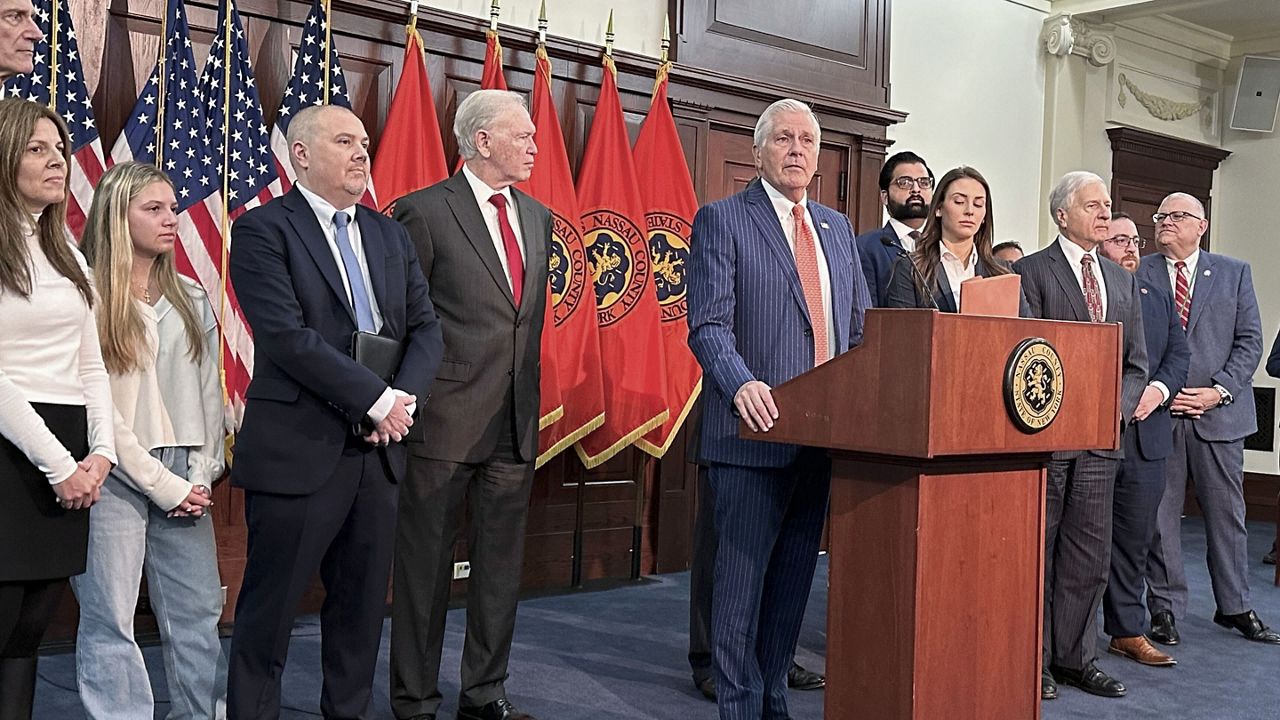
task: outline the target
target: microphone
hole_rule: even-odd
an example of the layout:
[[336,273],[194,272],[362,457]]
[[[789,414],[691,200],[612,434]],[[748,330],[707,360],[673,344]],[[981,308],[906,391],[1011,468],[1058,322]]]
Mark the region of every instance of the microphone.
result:
[[904,248],[897,244],[887,235],[881,235],[881,242],[886,246],[894,250],[898,254],[893,264],[896,266],[898,262],[905,261],[911,271],[914,280],[925,293],[931,308],[935,310],[940,310],[933,295],[924,278],[907,252]]

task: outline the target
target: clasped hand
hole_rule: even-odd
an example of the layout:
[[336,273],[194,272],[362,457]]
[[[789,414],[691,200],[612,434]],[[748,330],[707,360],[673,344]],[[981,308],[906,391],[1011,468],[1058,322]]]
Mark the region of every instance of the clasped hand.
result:
[[1221,404],[1223,396],[1216,388],[1210,387],[1185,388],[1176,395],[1169,405],[1172,413],[1193,417],[1200,417],[1207,411]]
[[414,424],[409,408],[416,404],[416,396],[397,393],[391,410],[383,420],[377,424],[372,432],[364,437],[366,441],[374,445],[385,446],[392,442],[400,442],[407,435],[408,429]]
[[65,479],[52,486],[59,505],[65,509],[72,510],[87,509],[99,500],[101,487],[113,464],[102,455],[90,454],[78,463],[75,471]]

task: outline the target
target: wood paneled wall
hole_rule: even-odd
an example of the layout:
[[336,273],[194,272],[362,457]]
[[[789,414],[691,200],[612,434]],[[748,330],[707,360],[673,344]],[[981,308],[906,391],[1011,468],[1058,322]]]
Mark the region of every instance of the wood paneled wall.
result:
[[[753,173],[750,137],[757,115],[772,101],[789,95],[812,103],[823,125],[823,152],[813,192],[823,201],[849,214],[856,229],[875,227],[882,217],[875,180],[886,151],[885,127],[906,117],[888,108],[888,0],[810,0],[802,27],[772,0],[669,0],[675,36],[669,95],[699,198],[705,202],[735,192]],[[662,462],[630,449],[588,473],[570,451],[553,460],[537,474],[531,505],[524,579],[526,588],[567,588],[590,580],[686,569],[696,481],[687,427]],[[163,0],[71,0],[86,67],[104,148],[112,147],[157,53]],[[399,74],[403,51],[406,4],[391,0],[333,1],[333,41],[339,49],[354,107],[370,131],[374,151]],[[457,103],[478,86],[482,68],[485,24],[476,19],[429,8],[418,12],[435,100],[448,154],[457,152],[449,129]],[[238,0],[268,125],[274,120],[309,3],[296,0]],[[554,92],[573,168],[577,168],[590,126],[601,78],[600,45],[550,37],[547,48],[554,67]],[[226,619],[230,618],[244,558],[243,504],[224,482],[218,489],[216,518],[224,583],[229,585]],[[647,111],[657,60],[620,51],[615,54],[622,102],[633,139]],[[513,90],[529,93],[533,82],[535,32],[504,26],[501,31],[507,80]],[[216,22],[217,2],[189,0],[187,5],[196,61],[203,64]],[[51,632],[51,640],[70,637],[73,614]]]

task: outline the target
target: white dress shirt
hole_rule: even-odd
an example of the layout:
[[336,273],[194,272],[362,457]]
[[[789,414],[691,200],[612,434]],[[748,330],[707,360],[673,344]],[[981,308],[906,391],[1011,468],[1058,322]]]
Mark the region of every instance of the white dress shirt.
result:
[[784,233],[785,237],[794,257],[795,249],[795,222],[792,216],[792,207],[798,204],[804,207],[804,220],[815,242],[816,259],[818,267],[823,310],[826,320],[826,328],[829,354],[827,358],[818,358],[819,362],[829,360],[837,354],[835,327],[832,306],[830,273],[822,244],[821,236],[817,233],[807,206],[807,196],[795,204],[762,178],[762,185],[772,203]]
[[[296,185],[314,212],[336,264],[346,292],[348,301],[354,311],[354,301],[351,295],[351,281],[347,274],[337,243],[337,227],[333,218],[339,210],[326,200],[308,189],[299,181]],[[372,286],[359,226],[356,220],[356,204],[340,210],[350,217],[347,227],[348,238],[363,276],[362,280],[369,300],[374,324],[373,333],[381,332],[383,320]],[[397,395],[406,395],[402,392],[388,387],[366,413],[374,424],[380,423],[391,411]]]
[[950,250],[944,243],[940,243],[941,255],[941,260],[957,309],[960,307],[961,287],[963,281],[976,277],[976,265],[978,254],[975,248],[971,248],[967,261],[963,261]]
[[1058,241],[1081,290],[1082,296],[1084,292],[1084,286],[1082,268],[1082,259],[1086,253],[1091,257],[1093,274],[1097,281],[1103,315],[1105,319],[1108,306],[1106,287],[1096,247],[1087,253],[1077,244],[1059,234]]
[[526,256],[522,234],[515,202],[509,186],[497,191],[480,179],[464,164],[462,171],[474,195],[496,251],[504,274],[508,282],[508,288],[513,289],[511,274],[504,241],[502,237],[498,216],[498,208],[489,200],[494,194],[502,194],[506,200],[505,214],[514,233],[521,256],[522,264]]
[[[1184,260],[1188,283],[1188,300],[1193,300],[1197,274],[1198,261],[1201,252],[1199,248],[1197,248]],[[1174,295],[1176,304],[1177,273],[1176,260],[1166,257],[1166,266],[1170,281],[1170,288]]]
[[889,224],[897,236],[899,241],[907,252],[913,252],[916,247],[916,238],[912,237],[911,233],[919,233],[919,231],[905,224],[894,218],[889,218]]

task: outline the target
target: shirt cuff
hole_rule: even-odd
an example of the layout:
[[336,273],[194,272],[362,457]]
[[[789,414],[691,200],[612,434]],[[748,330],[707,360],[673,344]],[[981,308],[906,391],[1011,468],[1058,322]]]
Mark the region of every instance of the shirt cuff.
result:
[[1158,380],[1153,380],[1148,384],[1158,389],[1161,393],[1163,398],[1160,404],[1162,406],[1169,402],[1171,395],[1169,388],[1162,382]]
[[367,412],[366,415],[374,425],[381,423],[391,411],[394,405],[395,399],[395,391],[388,386]]
[[[406,406],[406,411],[411,416],[415,415],[417,410],[416,402]],[[410,394],[399,389],[392,388],[393,391],[396,397],[408,397]]]

